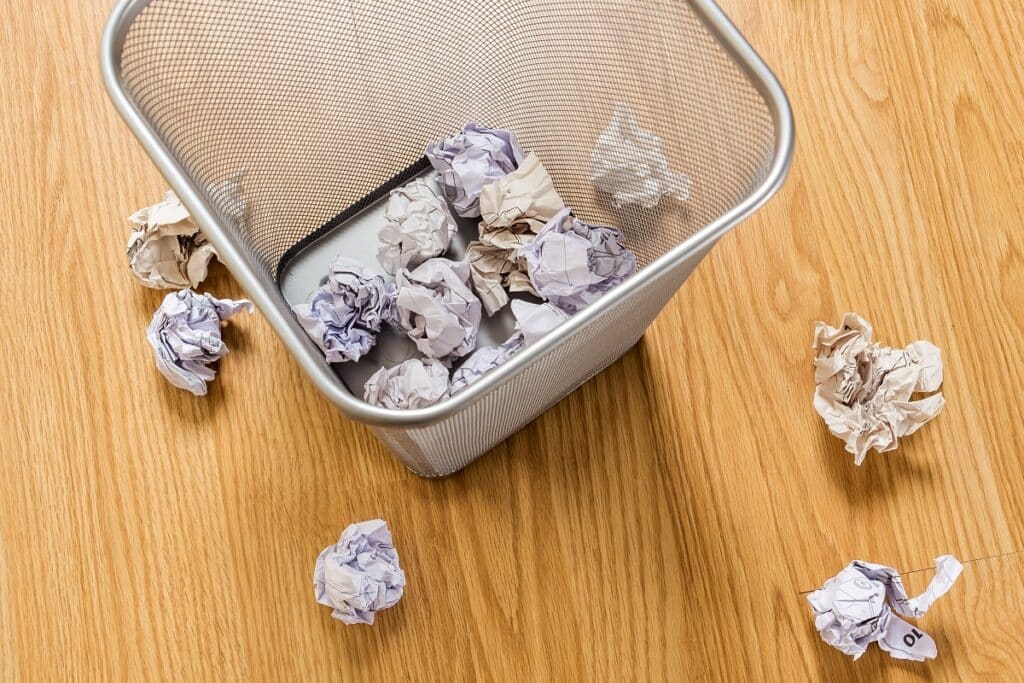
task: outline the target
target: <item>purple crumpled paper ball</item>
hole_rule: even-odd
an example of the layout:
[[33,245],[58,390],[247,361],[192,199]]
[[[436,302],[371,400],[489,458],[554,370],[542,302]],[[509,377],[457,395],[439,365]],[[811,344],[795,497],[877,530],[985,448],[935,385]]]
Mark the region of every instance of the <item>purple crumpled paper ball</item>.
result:
[[317,558],[313,579],[316,601],[332,608],[332,616],[347,624],[373,624],[376,612],[395,605],[402,597],[406,580],[386,522],[378,519],[348,525],[338,542],[324,549]]
[[624,244],[624,235],[614,227],[589,225],[575,218],[567,207],[554,216],[541,230],[533,241],[519,249],[518,255],[525,260],[530,281],[540,296],[567,312],[574,313],[584,308],[636,272],[636,257]]
[[206,395],[207,383],[215,378],[215,370],[208,366],[223,357],[228,350],[221,337],[221,323],[242,309],[252,313],[253,304],[246,300],[218,299],[207,293],[199,294],[188,288],[167,295],[155,313],[147,331],[147,339],[155,351],[157,368],[173,385],[197,395]]
[[479,197],[482,188],[516,169],[525,157],[517,142],[515,134],[509,131],[481,126],[475,123],[468,123],[463,130],[452,137],[428,145],[425,154],[438,174],[441,188],[457,213],[465,217],[480,217]]
[[302,327],[324,353],[328,362],[357,361],[373,347],[382,325],[391,319],[394,290],[382,277],[353,259],[339,255],[332,264],[326,283],[316,290],[306,303],[294,305],[292,309]]

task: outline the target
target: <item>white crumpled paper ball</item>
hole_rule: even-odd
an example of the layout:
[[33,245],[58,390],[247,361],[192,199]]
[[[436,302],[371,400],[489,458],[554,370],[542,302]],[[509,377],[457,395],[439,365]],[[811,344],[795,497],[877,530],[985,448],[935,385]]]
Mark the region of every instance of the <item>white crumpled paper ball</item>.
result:
[[882,582],[870,579],[853,567],[847,567],[808,597],[816,613],[815,625],[823,640],[846,654],[859,658],[870,643],[879,640],[886,632],[891,613],[886,601],[886,588]]
[[216,255],[213,246],[207,242],[187,210],[173,191],[168,191],[161,202],[136,212],[128,219],[133,225],[127,245],[126,252],[130,271],[145,286],[156,289],[180,289],[198,286],[207,276],[209,263]]
[[364,386],[364,400],[373,405],[391,409],[409,410],[428,407],[437,403],[449,396],[449,369],[438,360],[413,358],[391,368],[381,368],[368,379]]
[[482,316],[482,304],[469,285],[470,275],[469,265],[464,261],[457,262],[442,258],[434,258],[425,262],[412,271],[401,269],[396,276],[397,294],[395,301],[395,316],[399,325],[425,356],[439,360],[449,367],[453,361],[470,353],[476,346],[478,332]]
[[538,304],[520,300],[512,300],[511,305],[512,312],[515,319],[515,329],[522,338],[525,345],[533,344],[571,316],[549,302]]
[[435,188],[435,182],[418,178],[391,191],[385,210],[386,223],[378,233],[378,261],[388,273],[394,274],[401,268],[414,268],[430,258],[443,254],[458,228],[445,200]]
[[[880,453],[896,450],[900,438],[911,435],[942,411],[946,402],[939,389],[943,380],[941,351],[929,341],[916,341],[901,349],[889,348],[872,341],[873,330],[866,320],[851,312],[846,314],[837,329],[819,321],[816,325],[812,347],[815,352],[814,366],[816,387],[812,403],[833,434],[844,441],[846,450],[854,455],[855,465],[861,465],[870,449]],[[930,392],[938,392],[927,396],[919,396]]]
[[324,549],[317,558],[313,579],[317,603],[333,608],[332,616],[347,624],[373,624],[376,612],[393,606],[401,599],[406,580],[386,522],[378,519],[348,525],[338,542]]
[[600,135],[592,153],[591,179],[595,187],[611,195],[613,204],[618,207],[630,204],[637,204],[646,208],[654,208],[665,194],[682,201],[688,199],[692,184],[690,178],[669,168],[668,161],[663,151],[663,143],[658,136],[640,126],[632,109],[623,101],[616,105],[608,128]]
[[901,616],[916,619],[924,615],[938,598],[948,592],[963,570],[963,565],[951,554],[935,558],[936,572],[926,589],[916,597],[908,596],[899,573],[892,567],[856,560],[807,597],[814,614],[816,628],[825,642],[857,660],[873,642],[895,659],[919,661],[935,658],[937,654],[936,642],[915,624],[902,620]]

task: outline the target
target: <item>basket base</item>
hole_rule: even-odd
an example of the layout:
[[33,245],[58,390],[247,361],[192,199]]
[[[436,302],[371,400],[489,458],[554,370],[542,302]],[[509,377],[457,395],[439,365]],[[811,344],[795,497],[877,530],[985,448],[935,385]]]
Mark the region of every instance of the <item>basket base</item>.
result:
[[[409,471],[418,476],[426,479],[441,480],[455,475],[467,468],[490,451],[506,441],[515,437],[517,433],[542,416],[546,412],[617,361],[639,343],[644,335],[640,335],[632,344],[616,357],[589,375],[562,395],[539,410],[534,416],[519,427],[516,431],[501,438],[484,449],[479,453],[470,457],[465,463],[447,471],[435,472],[431,470],[421,471],[409,461],[404,452],[398,452],[392,449]],[[377,438],[387,445],[389,440],[377,433]]]

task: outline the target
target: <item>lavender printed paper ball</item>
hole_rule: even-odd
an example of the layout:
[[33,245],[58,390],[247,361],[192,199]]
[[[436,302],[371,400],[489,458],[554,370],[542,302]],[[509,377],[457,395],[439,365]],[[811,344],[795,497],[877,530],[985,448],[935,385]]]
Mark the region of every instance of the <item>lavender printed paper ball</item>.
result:
[[428,407],[437,403],[449,396],[449,372],[447,367],[437,360],[413,358],[391,368],[381,368],[368,379],[364,386],[364,400],[373,405],[391,409],[408,410]]
[[465,217],[480,217],[479,198],[482,188],[517,168],[524,158],[524,154],[519,145],[513,132],[481,126],[475,123],[469,123],[453,137],[427,145],[425,153],[434,168],[439,174],[439,182],[446,196],[458,214]]
[[332,264],[326,283],[315,291],[306,303],[295,305],[292,309],[302,327],[324,353],[328,362],[357,361],[375,345],[377,333],[390,318],[393,304],[394,289],[382,277],[350,258],[339,256]]
[[462,391],[482,377],[488,372],[496,368],[504,363],[523,346],[523,339],[520,334],[516,334],[500,345],[481,348],[477,350],[464,361],[452,374],[449,393],[453,396]]
[[577,220],[566,207],[544,226],[534,240],[519,250],[519,256],[526,261],[528,275],[533,286],[540,296],[567,312],[574,313],[588,306],[609,290],[636,272],[636,256],[623,245],[624,237],[617,228],[590,225]]
[[405,575],[400,566],[390,531],[383,520],[377,519],[348,525],[338,542],[324,549],[317,559],[313,580],[317,602],[332,608],[332,616],[347,624],[373,624],[377,612],[395,605],[402,597],[405,584]]
[[147,339],[155,351],[157,368],[173,385],[197,395],[206,395],[207,383],[215,378],[215,371],[210,365],[229,352],[221,337],[221,322],[243,309],[252,312],[253,304],[246,300],[218,299],[206,293],[200,295],[188,288],[167,295],[155,313],[147,331]]

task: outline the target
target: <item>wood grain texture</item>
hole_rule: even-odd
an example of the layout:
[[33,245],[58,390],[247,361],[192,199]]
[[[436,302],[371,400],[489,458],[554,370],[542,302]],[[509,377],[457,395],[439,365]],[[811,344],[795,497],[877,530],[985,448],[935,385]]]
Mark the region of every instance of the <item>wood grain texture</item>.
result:
[[[164,183],[106,100],[97,69],[98,39],[110,0],[51,3],[8,0],[0,4],[0,160],[1,379],[7,395],[0,405],[0,674],[2,680],[910,680],[1015,679],[1024,665],[1024,408],[1024,239],[1020,229],[1024,208],[1024,6],[1020,2],[824,0],[726,1],[724,7],[778,73],[797,112],[798,148],[791,179],[776,199],[717,246],[635,350],[463,473],[440,482],[409,475],[362,427],[344,420],[314,389],[257,314],[228,328],[229,353],[206,400],[175,391],[155,370],[143,330],[162,295],[131,283],[122,258],[126,215],[160,196]],[[925,337],[944,349],[948,406],[943,415],[892,453],[856,467],[813,412],[810,337],[814,320],[837,321],[845,310],[859,311],[894,346]],[[933,557],[950,551],[968,563],[962,580],[920,623],[938,640],[939,659],[925,665],[896,663],[875,649],[855,664],[818,641],[803,596],[855,557],[911,569],[910,588],[924,587]],[[390,520],[409,578],[408,596],[373,628],[345,628],[312,601],[313,559],[348,522],[377,516]],[[223,269],[216,269],[208,288],[222,296],[243,295]]]

